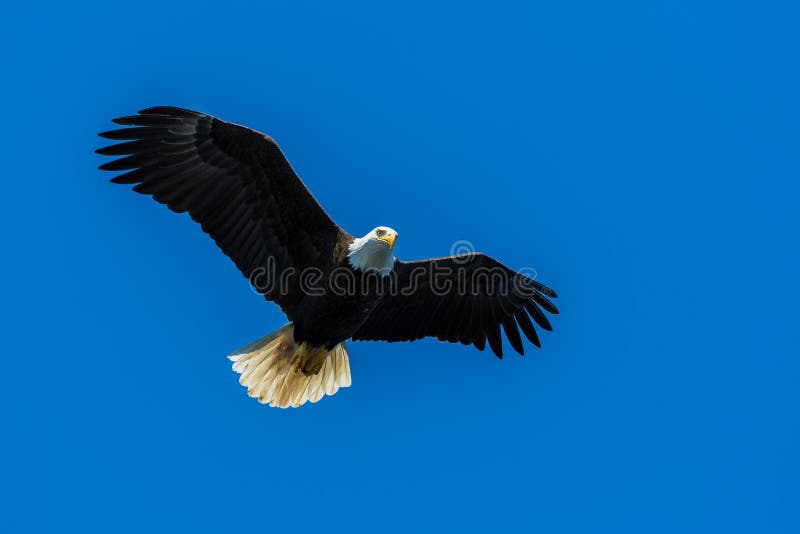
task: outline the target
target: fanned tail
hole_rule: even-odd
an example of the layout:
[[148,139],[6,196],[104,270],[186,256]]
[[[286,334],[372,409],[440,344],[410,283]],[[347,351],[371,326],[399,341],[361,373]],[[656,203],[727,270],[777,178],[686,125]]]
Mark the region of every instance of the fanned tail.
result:
[[293,325],[289,323],[276,331],[232,353],[228,357],[233,363],[233,370],[241,375],[239,381],[247,390],[249,397],[257,398],[260,403],[282,408],[300,406],[308,402],[316,402],[326,395],[333,395],[342,387],[351,386],[351,379],[348,354],[345,342],[339,344],[329,351],[322,347],[310,347],[306,343],[296,344],[294,340]]

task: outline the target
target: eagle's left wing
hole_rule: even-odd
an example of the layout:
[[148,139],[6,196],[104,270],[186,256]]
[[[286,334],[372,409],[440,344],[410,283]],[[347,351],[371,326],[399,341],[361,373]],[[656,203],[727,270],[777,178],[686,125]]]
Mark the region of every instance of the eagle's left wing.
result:
[[522,355],[524,350],[519,330],[535,345],[541,346],[531,318],[543,329],[552,330],[551,326],[542,309],[552,314],[558,314],[557,308],[548,298],[557,296],[552,289],[508,268],[484,254],[473,253],[456,256],[411,262],[396,261],[394,272],[387,278],[386,295],[364,324],[351,338],[358,340],[409,341],[431,336],[443,341],[458,342],[484,350],[487,339],[493,352],[502,359],[501,325],[513,348]]

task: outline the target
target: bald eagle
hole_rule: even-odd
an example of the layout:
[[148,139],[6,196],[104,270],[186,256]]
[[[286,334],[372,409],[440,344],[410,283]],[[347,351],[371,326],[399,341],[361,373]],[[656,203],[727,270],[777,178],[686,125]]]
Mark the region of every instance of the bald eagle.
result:
[[270,406],[293,407],[318,400],[352,384],[346,340],[412,341],[427,337],[470,345],[483,352],[487,342],[496,356],[502,358],[501,326],[511,346],[520,354],[525,353],[520,331],[536,346],[541,346],[533,322],[547,331],[552,328],[544,312],[559,313],[549,298],[556,297],[555,291],[479,252],[405,263],[394,256],[398,232],[380,225],[361,237],[353,237],[331,219],[300,180],[274,140],[265,134],[194,111],[173,107],[154,107],[112,121],[126,127],[101,133],[100,137],[122,142],[96,150],[103,156],[122,156],[99,166],[104,171],[126,171],[110,180],[116,184],[135,184],[132,190],[150,196],[176,213],[188,213],[268,301],[276,302],[288,318],[288,325],[228,355],[249,395]]

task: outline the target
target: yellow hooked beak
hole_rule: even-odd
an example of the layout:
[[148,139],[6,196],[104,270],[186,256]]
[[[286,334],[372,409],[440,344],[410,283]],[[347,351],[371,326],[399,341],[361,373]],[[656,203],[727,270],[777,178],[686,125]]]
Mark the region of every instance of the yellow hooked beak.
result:
[[388,232],[383,236],[377,239],[385,244],[390,248],[393,248],[397,239],[398,234],[394,232]]

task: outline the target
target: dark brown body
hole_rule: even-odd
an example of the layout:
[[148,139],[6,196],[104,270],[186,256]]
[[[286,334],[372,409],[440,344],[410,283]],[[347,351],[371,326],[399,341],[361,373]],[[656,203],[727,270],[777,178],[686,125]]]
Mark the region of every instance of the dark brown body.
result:
[[352,268],[347,260],[348,246],[353,240],[352,236],[342,233],[332,256],[334,261],[331,266],[306,276],[306,280],[298,280],[302,297],[286,314],[294,324],[295,342],[306,342],[313,346],[325,346],[329,351],[339,343],[350,338],[364,323],[383,297],[383,277],[374,273],[366,273]]

